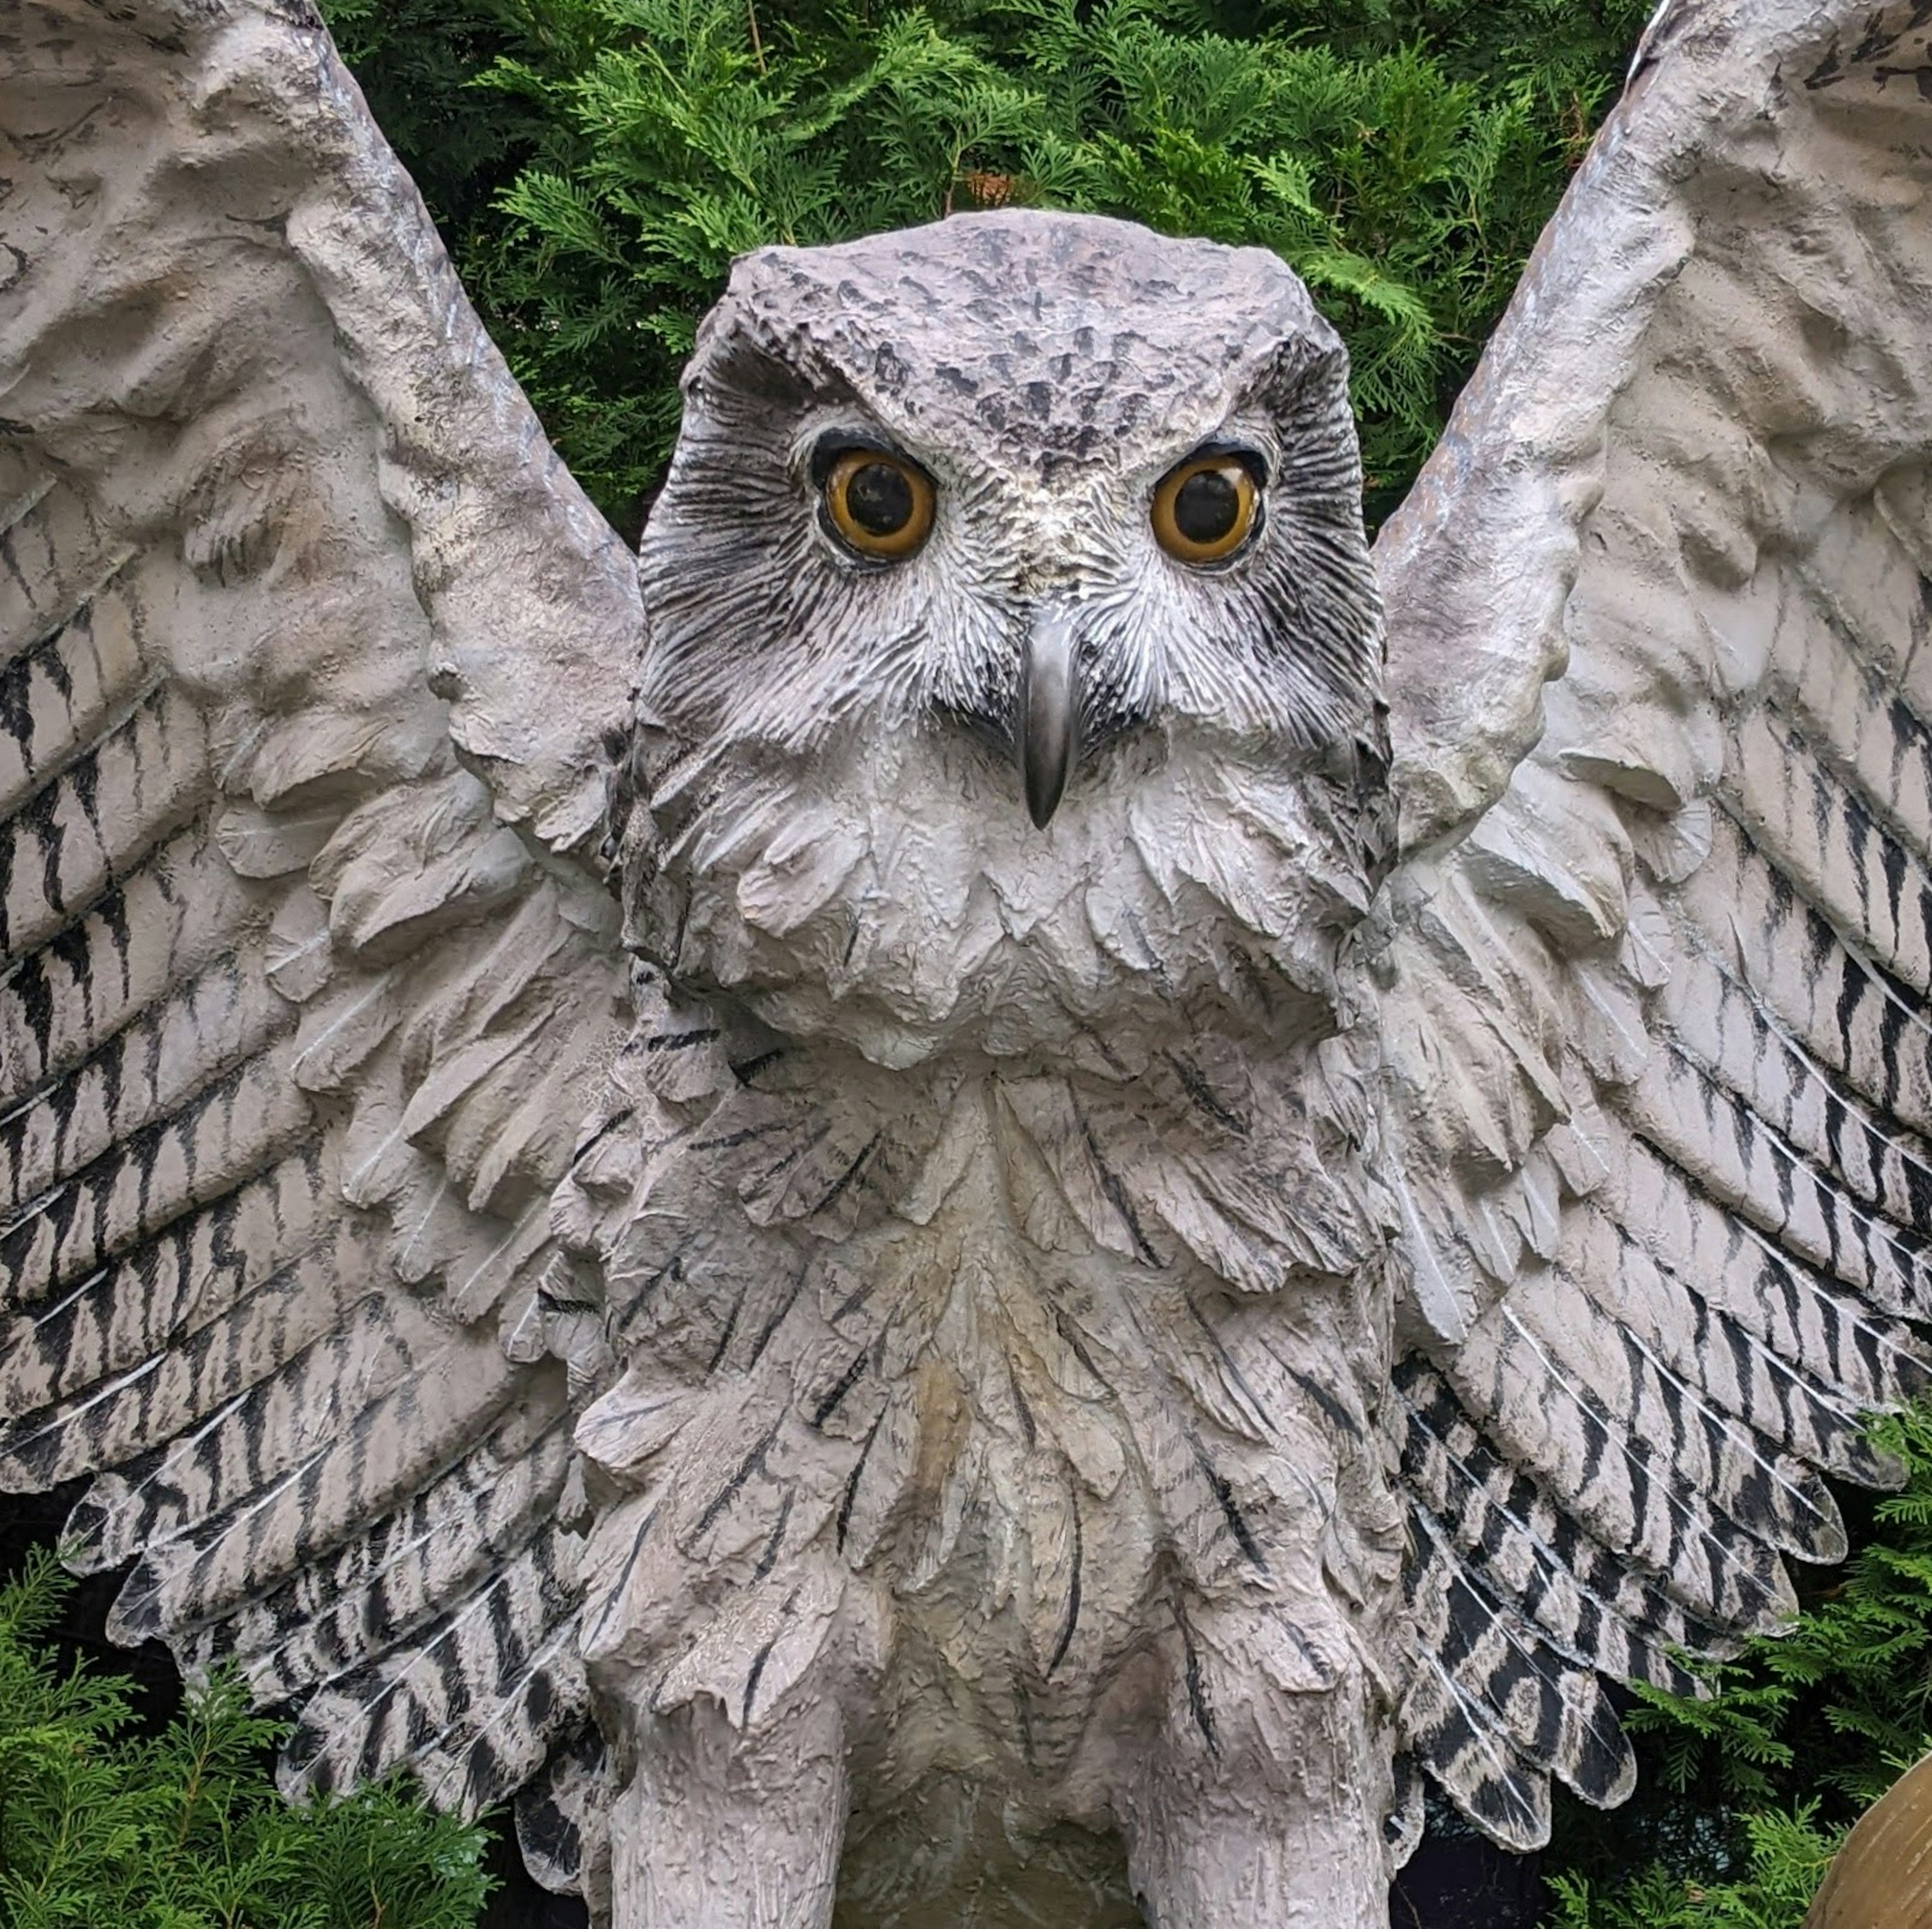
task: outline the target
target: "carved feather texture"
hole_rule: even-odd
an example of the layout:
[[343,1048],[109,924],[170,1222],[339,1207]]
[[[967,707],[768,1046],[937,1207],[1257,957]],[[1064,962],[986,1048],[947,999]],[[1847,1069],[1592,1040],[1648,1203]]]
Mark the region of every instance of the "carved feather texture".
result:
[[[453,284],[427,220],[315,27],[242,6],[179,10],[160,1],[106,18],[56,3],[18,8],[0,113],[16,274],[0,317],[10,408],[0,463],[0,1486],[26,1490],[94,1475],[71,1522],[88,1565],[132,1564],[109,1622],[119,1638],[164,1637],[190,1668],[232,1658],[264,1698],[307,1703],[289,1772],[325,1784],[413,1761],[441,1798],[478,1810],[526,1781],[584,1712],[567,1534],[555,1518],[568,1463],[562,1365],[506,1354],[496,1316],[544,1264],[547,1203],[622,1020],[614,910],[595,876],[560,852],[596,821],[606,691],[622,701],[636,595],[614,541],[562,476]],[[543,547],[543,560],[496,538],[497,518]],[[191,259],[198,299],[168,294]]]
[[[1538,288],[1564,281],[1560,316],[1504,325],[1503,354],[1463,402],[1437,469],[1480,474],[1484,448],[1523,445],[1505,394],[1562,391],[1566,356],[1622,354],[1626,379],[1572,391],[1532,431],[1539,477],[1589,475],[1579,508],[1501,490],[1477,542],[1446,562],[1431,518],[1448,512],[1430,478],[1382,540],[1398,759],[1412,836],[1457,795],[1482,804],[1495,774],[1443,733],[1460,699],[1436,669],[1442,638],[1490,631],[1492,683],[1477,732],[1508,729],[1503,640],[1554,638],[1550,605],[1464,600],[1532,556],[1576,558],[1562,624],[1569,667],[1546,694],[1547,729],[1460,849],[1398,879],[1385,1002],[1392,1136],[1402,1148],[1417,1354],[1402,1376],[1420,1668],[1405,1718],[1411,1748],[1479,1826],[1518,1847],[1542,1838],[1549,1770],[1594,1801],[1616,1799],[1614,1754],[1568,1712],[1591,1707],[1593,1673],[1687,1685],[1672,1650],[1722,1653],[1738,1632],[1775,1630],[1793,1604],[1783,1560],[1840,1558],[1845,1535],[1820,1469],[1871,1485],[1898,1475],[1863,1442],[1864,1416],[1925,1391],[1932,1067],[1925,1006],[1932,980],[1932,690],[1924,687],[1925,490],[1932,415],[1924,349],[1932,241],[1892,197],[1907,178],[1923,193],[1924,105],[1906,71],[1928,43],[1923,8],[1892,6],[1849,28],[1714,8],[1706,57],[1664,24],[1654,75],[1619,109],[1530,274]],[[1579,255],[1650,195],[1666,146],[1683,154],[1671,221],[1648,232],[1676,264],[1633,299],[1624,262],[1594,269]]]
[[[340,1786],[412,1761],[434,1795],[473,1810],[519,1789],[533,1866],[602,1894],[611,1774],[591,1697],[663,1733],[701,1704],[747,1747],[815,1696],[883,1709],[878,1778],[889,1792],[971,1761],[1087,1820],[1166,1817],[1088,1746],[1117,1694],[1165,1721],[1156,1751],[1192,1781],[1306,1788],[1307,1736],[1333,1718],[1370,1845],[1366,1875],[1409,1838],[1387,1763],[1390,1727],[1476,1822],[1518,1846],[1540,1840],[1552,1778],[1612,1802],[1630,1761],[1597,1677],[1689,1683],[1682,1651],[1720,1652],[1792,1599],[1785,1559],[1830,1559],[1844,1532],[1822,1473],[1881,1483],[1863,1415],[1932,1377],[1916,1325],[1932,1310],[1931,256],[1922,157],[1924,9],[1796,1],[1670,9],[1414,502],[1384,537],[1382,574],[1405,863],[1393,878],[1358,481],[1333,336],[1256,255],[1210,259],[1230,298],[1266,312],[1220,355],[1190,313],[1132,399],[1179,457],[1232,409],[1274,437],[1270,514],[1296,567],[1196,580],[1151,559],[1138,499],[1031,493],[1034,549],[1064,542],[1102,592],[1084,599],[1116,747],[1117,809],[1074,800],[1043,845],[1010,809],[1010,772],[968,738],[924,727],[974,705],[988,735],[1011,731],[1013,640],[990,595],[862,619],[856,577],[829,574],[794,483],[795,443],[752,475],[746,439],[796,426],[731,358],[855,398],[913,443],[940,340],[952,387],[1081,329],[1093,262],[1029,299],[1022,343],[928,331],[873,342],[844,281],[780,250],[742,271],[647,555],[653,644],[639,663],[638,590],[454,289],[422,208],[320,37],[288,16],[146,0],[111,19],[72,0],[22,10],[0,81],[9,231],[24,257],[0,310],[0,1484],[94,1477],[74,1523],[101,1565],[131,1562],[114,1628],[302,1702],[290,1788]],[[949,457],[1047,474],[1082,448],[1084,403],[994,396]],[[641,674],[634,754],[618,795],[626,926],[581,852]],[[986,217],[920,259],[974,274],[1040,217]],[[978,578],[1019,580],[992,488],[964,502]],[[794,675],[737,658],[805,625]],[[728,461],[733,515],[706,523],[705,463]]]

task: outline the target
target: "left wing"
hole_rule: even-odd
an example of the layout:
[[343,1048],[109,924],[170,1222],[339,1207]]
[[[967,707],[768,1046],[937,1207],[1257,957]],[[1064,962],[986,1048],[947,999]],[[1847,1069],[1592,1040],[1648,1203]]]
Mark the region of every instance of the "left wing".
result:
[[1552,1774],[1598,1803],[1622,1799],[1634,1772],[1598,1676],[1685,1686],[1682,1657],[1780,1626],[1794,1607],[1785,1561],[1838,1559],[1846,1541],[1827,1477],[1877,1485],[1894,1474],[1865,1444],[1863,1417],[1929,1385],[1920,1322],[1932,1301],[1932,9],[1809,0],[1709,0],[1667,7],[1648,35],[1633,85],[1573,184],[1443,444],[1377,549],[1389,620],[1388,683],[1404,852],[1379,918],[1388,1137],[1400,1161],[1407,1330],[1396,1419],[1413,1538],[1408,1582],[1418,1646],[1404,1719],[1409,1745],[1473,1820],[1514,1847],[1545,1839]]
[[[560,465],[456,283],[428,218],[307,6],[262,0],[26,0],[7,7],[0,81],[0,1491],[88,1482],[70,1523],[87,1567],[132,1566],[109,1622],[118,1639],[164,1638],[188,1667],[232,1657],[260,1697],[296,1709],[286,1783],[341,1786],[409,1763],[440,1800],[475,1811],[542,1777],[586,1718],[568,1507],[573,1406],[590,1362],[548,1301],[550,1196],[627,1021],[626,969],[599,856],[609,735],[623,726],[640,625],[630,559]],[[571,1829],[539,1804],[532,1862],[570,1877]]]

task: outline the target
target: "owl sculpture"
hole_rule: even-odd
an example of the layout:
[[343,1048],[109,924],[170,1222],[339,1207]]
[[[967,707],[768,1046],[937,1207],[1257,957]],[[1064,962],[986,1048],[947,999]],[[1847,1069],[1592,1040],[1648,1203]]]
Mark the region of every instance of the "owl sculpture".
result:
[[291,1711],[290,1796],[411,1769],[434,1801],[475,1814],[513,1797],[529,1866],[620,1929],[1370,1928],[1418,1832],[1425,1780],[1500,1844],[1544,1840],[1553,1780],[1607,1805],[1634,1778],[1605,1682],[1693,1685],[1691,1664],[1789,1616],[1789,1565],[1844,1552],[1831,1481],[1886,1483],[1865,1419],[1927,1388],[1932,1266],[1932,7],[1912,0],[1696,0],[1666,7],[1422,481],[1370,549],[1340,341],[1275,256],[1029,210],[742,260],[698,337],[671,474],[634,559],[560,469],[305,0],[7,0],[0,94],[0,1488],[72,1487],[71,1564],[127,1571],[110,1625]]

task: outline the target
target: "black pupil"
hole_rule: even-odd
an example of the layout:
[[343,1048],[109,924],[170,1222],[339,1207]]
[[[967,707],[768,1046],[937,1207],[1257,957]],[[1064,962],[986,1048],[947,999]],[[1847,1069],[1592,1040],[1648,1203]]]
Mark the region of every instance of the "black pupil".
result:
[[902,470],[893,464],[881,461],[866,463],[853,472],[845,486],[845,506],[852,522],[868,534],[881,538],[894,535],[904,529],[914,515],[914,500],[910,482]]
[[1190,543],[1207,547],[1223,540],[1235,529],[1240,514],[1240,498],[1234,481],[1226,471],[1217,468],[1198,471],[1183,481],[1176,493],[1173,506],[1174,522],[1180,535]]

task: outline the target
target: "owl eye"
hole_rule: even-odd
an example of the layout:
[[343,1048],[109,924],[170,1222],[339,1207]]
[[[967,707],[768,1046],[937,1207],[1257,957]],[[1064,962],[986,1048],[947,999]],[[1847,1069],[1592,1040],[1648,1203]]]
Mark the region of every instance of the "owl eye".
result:
[[1259,502],[1255,476],[1248,463],[1234,454],[1220,452],[1191,457],[1168,472],[1154,490],[1150,518],[1156,538],[1164,550],[1180,561],[1196,565],[1214,564],[1232,555],[1250,538],[1257,524]]
[[847,547],[864,557],[882,560],[902,560],[916,550],[928,535],[934,519],[934,490],[930,479],[909,460],[888,451],[862,447],[848,448],[835,456],[824,471],[822,483],[824,512],[834,532]]

